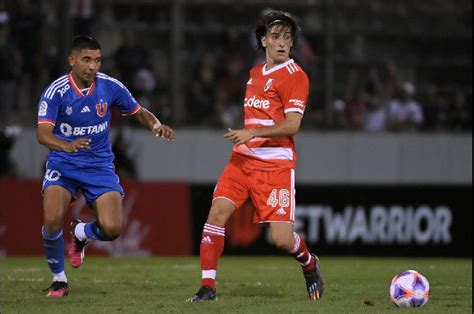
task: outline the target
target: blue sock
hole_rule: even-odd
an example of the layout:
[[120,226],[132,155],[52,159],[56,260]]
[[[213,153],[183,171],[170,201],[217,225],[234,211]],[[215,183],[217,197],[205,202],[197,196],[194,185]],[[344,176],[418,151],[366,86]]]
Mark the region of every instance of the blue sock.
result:
[[104,241],[108,241],[108,240],[98,223],[97,222],[87,223],[86,223],[84,227],[84,232],[88,238],[95,240]]
[[64,271],[64,246],[63,231],[61,228],[59,231],[51,233],[46,230],[43,225],[42,230],[43,246],[48,265],[53,273],[57,274]]

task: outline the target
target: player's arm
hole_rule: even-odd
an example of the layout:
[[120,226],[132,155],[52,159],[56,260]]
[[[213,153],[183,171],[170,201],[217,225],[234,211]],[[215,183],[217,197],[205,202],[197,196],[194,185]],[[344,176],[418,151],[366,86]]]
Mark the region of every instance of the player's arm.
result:
[[157,136],[159,136],[166,140],[175,140],[175,131],[168,126],[161,123],[155,115],[146,109],[142,107],[134,116],[140,123],[150,130]]
[[43,145],[52,150],[63,151],[69,153],[74,153],[84,149],[90,149],[90,144],[91,140],[86,138],[77,139],[71,142],[66,141],[62,140],[53,134],[54,125],[47,123],[39,123],[37,129],[37,139],[39,143]]
[[223,136],[228,139],[237,145],[243,144],[256,137],[263,137],[268,138],[279,137],[294,136],[299,130],[301,124],[302,116],[300,113],[294,112],[287,112],[285,119],[279,122],[272,126],[267,126],[259,128],[247,129],[233,130],[231,129]]

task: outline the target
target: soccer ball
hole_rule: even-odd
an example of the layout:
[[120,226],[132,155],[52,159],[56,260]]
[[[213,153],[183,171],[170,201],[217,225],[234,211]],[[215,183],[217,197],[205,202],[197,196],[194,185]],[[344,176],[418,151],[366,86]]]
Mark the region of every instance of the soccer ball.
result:
[[420,273],[414,270],[405,270],[393,277],[390,287],[390,299],[393,304],[398,307],[423,307],[427,302],[430,295],[430,288],[428,280]]

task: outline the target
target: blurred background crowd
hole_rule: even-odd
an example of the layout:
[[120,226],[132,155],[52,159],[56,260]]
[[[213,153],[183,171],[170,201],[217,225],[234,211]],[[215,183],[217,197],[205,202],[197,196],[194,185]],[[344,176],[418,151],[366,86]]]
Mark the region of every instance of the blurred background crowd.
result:
[[[311,84],[310,102],[302,127],[307,130],[390,132],[412,131],[423,132],[472,132],[472,2],[468,0],[293,0],[289,1],[165,0],[11,0],[0,0],[0,128],[12,125],[35,127],[38,97],[46,85],[67,71],[68,48],[75,34],[91,34],[99,40],[103,49],[103,64],[102,71],[121,80],[143,106],[153,111],[164,121],[172,126],[222,129],[242,126],[242,103],[249,69],[264,58],[257,50],[253,32],[256,19],[270,9],[281,9],[291,12],[299,19],[303,37],[294,57],[310,76]],[[126,123],[118,115],[114,115],[115,126]]]

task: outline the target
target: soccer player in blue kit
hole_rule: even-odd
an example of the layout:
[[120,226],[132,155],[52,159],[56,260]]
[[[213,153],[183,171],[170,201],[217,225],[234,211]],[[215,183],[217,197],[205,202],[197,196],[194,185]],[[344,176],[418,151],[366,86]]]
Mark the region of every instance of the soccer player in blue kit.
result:
[[108,241],[114,240],[120,235],[123,225],[123,213],[122,200],[124,193],[114,169],[113,162],[114,158],[109,137],[112,106],[117,106],[123,115],[132,115],[157,136],[167,140],[173,140],[176,136],[172,128],[160,123],[154,114],[139,105],[124,85],[119,81],[98,71],[101,65],[101,46],[95,39],[89,36],[79,36],[74,39],[68,60],[72,71],[52,82],[44,91],[39,102],[37,137],[39,143],[50,149],[42,189],[43,194],[44,224],[42,231],[43,244],[47,262],[53,274],[53,283],[48,289],[47,297],[63,297],[69,293],[68,281],[64,269],[63,220],[71,201],[77,197],[78,190],[82,191],[89,206],[94,209],[97,220],[86,224],[77,219],[71,222],[72,241],[68,253],[71,265],[76,268],[81,265],[84,257],[84,249],[91,240]]

